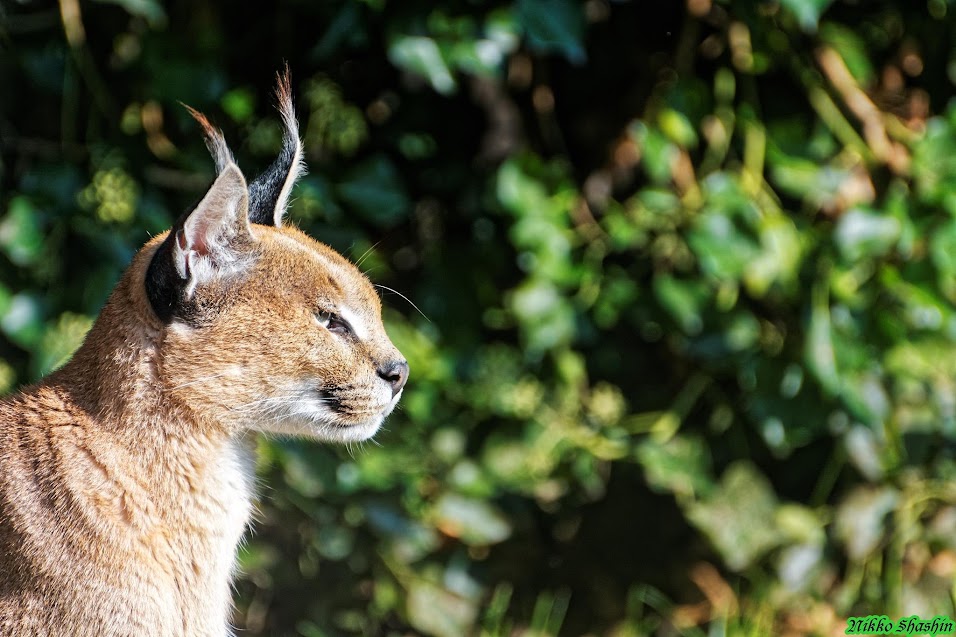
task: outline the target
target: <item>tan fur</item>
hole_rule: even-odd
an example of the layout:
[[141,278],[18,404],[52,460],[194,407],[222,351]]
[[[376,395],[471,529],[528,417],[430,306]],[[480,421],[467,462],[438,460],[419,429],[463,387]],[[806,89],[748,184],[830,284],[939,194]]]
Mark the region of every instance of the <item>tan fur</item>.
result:
[[[294,228],[243,224],[239,260],[195,285],[194,300],[203,311],[199,321],[162,323],[149,306],[143,283],[151,258],[166,235],[153,239],[137,254],[73,360],[45,380],[0,403],[0,636],[70,635],[228,635],[230,585],[235,549],[250,515],[253,477],[251,453],[244,442],[244,433],[253,430],[300,434],[331,441],[361,440],[373,435],[400,396],[379,371],[385,362],[403,360],[384,332],[377,293],[364,275],[340,255]],[[316,315],[335,310],[357,322],[354,334],[345,336],[325,328]],[[245,205],[245,197],[212,188],[206,201],[212,205]],[[336,390],[336,409],[326,409],[324,390]],[[246,183],[238,176],[221,176],[219,182]]]

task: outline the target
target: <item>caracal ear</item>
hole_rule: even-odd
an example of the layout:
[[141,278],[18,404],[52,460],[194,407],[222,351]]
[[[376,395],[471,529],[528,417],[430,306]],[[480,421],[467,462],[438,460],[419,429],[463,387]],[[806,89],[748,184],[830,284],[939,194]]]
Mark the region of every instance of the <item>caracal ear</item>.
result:
[[254,179],[249,186],[250,203],[249,208],[249,218],[252,223],[280,227],[288,204],[292,188],[297,180],[305,171],[302,148],[292,97],[290,73],[287,65],[284,71],[277,75],[276,95],[278,108],[284,125],[282,150],[268,169]]
[[235,163],[232,153],[227,144],[222,131],[213,125],[204,114],[181,102],[180,103],[199,124],[202,129],[206,146],[213,158],[215,163],[217,175],[223,171],[228,164]]
[[230,162],[224,166],[216,180],[203,198],[191,212],[180,217],[156,252],[147,271],[145,284],[148,297],[158,317],[167,323],[177,316],[188,318],[191,300],[197,286],[221,278],[237,274],[247,268],[253,256],[252,246],[254,242],[249,226],[247,184],[239,168]]
[[187,297],[198,283],[210,281],[233,267],[240,259],[251,238],[248,222],[248,198],[246,181],[240,170],[233,162],[224,167],[210,189],[176,232],[174,250],[174,263],[180,276],[189,283]]

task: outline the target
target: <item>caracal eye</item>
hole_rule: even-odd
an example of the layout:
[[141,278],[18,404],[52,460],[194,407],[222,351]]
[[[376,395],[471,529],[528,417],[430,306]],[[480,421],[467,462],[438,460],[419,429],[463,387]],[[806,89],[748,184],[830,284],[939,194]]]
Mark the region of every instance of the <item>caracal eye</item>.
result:
[[331,332],[343,335],[348,335],[352,334],[351,326],[344,320],[335,314],[320,310],[315,313],[317,322],[324,328]]

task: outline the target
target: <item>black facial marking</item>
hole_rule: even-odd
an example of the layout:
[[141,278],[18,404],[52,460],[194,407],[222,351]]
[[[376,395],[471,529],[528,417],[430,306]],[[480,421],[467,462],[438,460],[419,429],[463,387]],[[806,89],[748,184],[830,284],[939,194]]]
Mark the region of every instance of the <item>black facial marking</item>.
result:
[[182,279],[174,264],[173,257],[174,248],[178,233],[182,230],[191,210],[179,218],[174,224],[168,235],[156,251],[147,269],[144,283],[147,296],[154,312],[166,324],[170,323],[175,316],[182,313],[186,281]]
[[341,399],[337,397],[327,390],[321,390],[319,393],[320,398],[327,408],[328,408],[334,413],[341,414],[345,412]]

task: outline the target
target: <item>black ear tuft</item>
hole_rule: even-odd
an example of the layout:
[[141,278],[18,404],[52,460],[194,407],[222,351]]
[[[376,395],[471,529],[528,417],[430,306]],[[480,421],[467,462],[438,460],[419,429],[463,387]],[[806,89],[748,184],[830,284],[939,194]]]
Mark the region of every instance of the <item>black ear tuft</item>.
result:
[[277,77],[276,96],[284,127],[283,144],[279,155],[267,170],[254,179],[249,186],[249,222],[263,225],[280,226],[287,207],[290,193],[295,182],[304,172],[301,141],[298,132],[298,125],[295,115],[291,91],[291,81],[288,66]]
[[234,162],[233,156],[226,142],[221,130],[217,128],[209,122],[205,115],[189,106],[181,103],[182,105],[200,125],[203,131],[205,143],[215,162],[217,174],[221,173],[227,165]]

